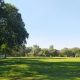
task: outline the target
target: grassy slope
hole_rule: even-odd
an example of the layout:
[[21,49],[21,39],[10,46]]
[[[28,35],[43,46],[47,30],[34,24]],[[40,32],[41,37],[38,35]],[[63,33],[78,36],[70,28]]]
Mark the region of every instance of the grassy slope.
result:
[[0,59],[0,80],[80,80],[80,58],[9,58],[7,59]]

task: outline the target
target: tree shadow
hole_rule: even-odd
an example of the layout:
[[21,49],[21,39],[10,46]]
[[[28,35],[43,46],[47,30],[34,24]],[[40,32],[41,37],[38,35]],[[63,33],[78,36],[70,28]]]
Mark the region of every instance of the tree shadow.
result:
[[0,77],[8,78],[10,80],[79,80],[80,78],[80,62],[45,62],[38,60],[40,59],[35,60],[37,59],[34,59],[30,58],[32,59],[24,58],[11,58],[7,59],[1,59],[0,62]]

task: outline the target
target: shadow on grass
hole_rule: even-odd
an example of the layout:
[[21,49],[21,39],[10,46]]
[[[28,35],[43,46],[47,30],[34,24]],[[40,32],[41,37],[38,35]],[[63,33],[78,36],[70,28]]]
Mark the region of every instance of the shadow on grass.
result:
[[80,80],[80,63],[78,62],[43,62],[38,59],[36,60],[37,59],[28,58],[30,59],[26,58],[11,58],[7,59],[1,59],[0,62],[0,77],[2,77],[6,79],[8,78],[8,80]]

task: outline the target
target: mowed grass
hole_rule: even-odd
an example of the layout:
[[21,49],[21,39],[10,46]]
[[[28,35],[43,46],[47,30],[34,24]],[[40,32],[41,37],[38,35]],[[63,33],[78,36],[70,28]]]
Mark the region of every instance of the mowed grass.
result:
[[36,57],[38,58],[14,58],[0,59],[0,80],[80,80],[80,58],[40,58]]

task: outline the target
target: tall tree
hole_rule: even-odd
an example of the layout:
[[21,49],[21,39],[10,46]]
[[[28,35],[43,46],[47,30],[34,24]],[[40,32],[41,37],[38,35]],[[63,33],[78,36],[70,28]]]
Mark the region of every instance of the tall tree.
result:
[[7,47],[12,48],[17,45],[19,46],[20,45],[25,45],[26,41],[26,38],[28,38],[28,34],[29,35],[25,28],[25,25],[22,19],[21,15],[18,11],[18,9],[14,6],[13,5],[4,3],[4,1],[2,0],[0,0],[0,5],[1,3],[0,8],[0,47],[1,49],[2,45],[6,45]]

